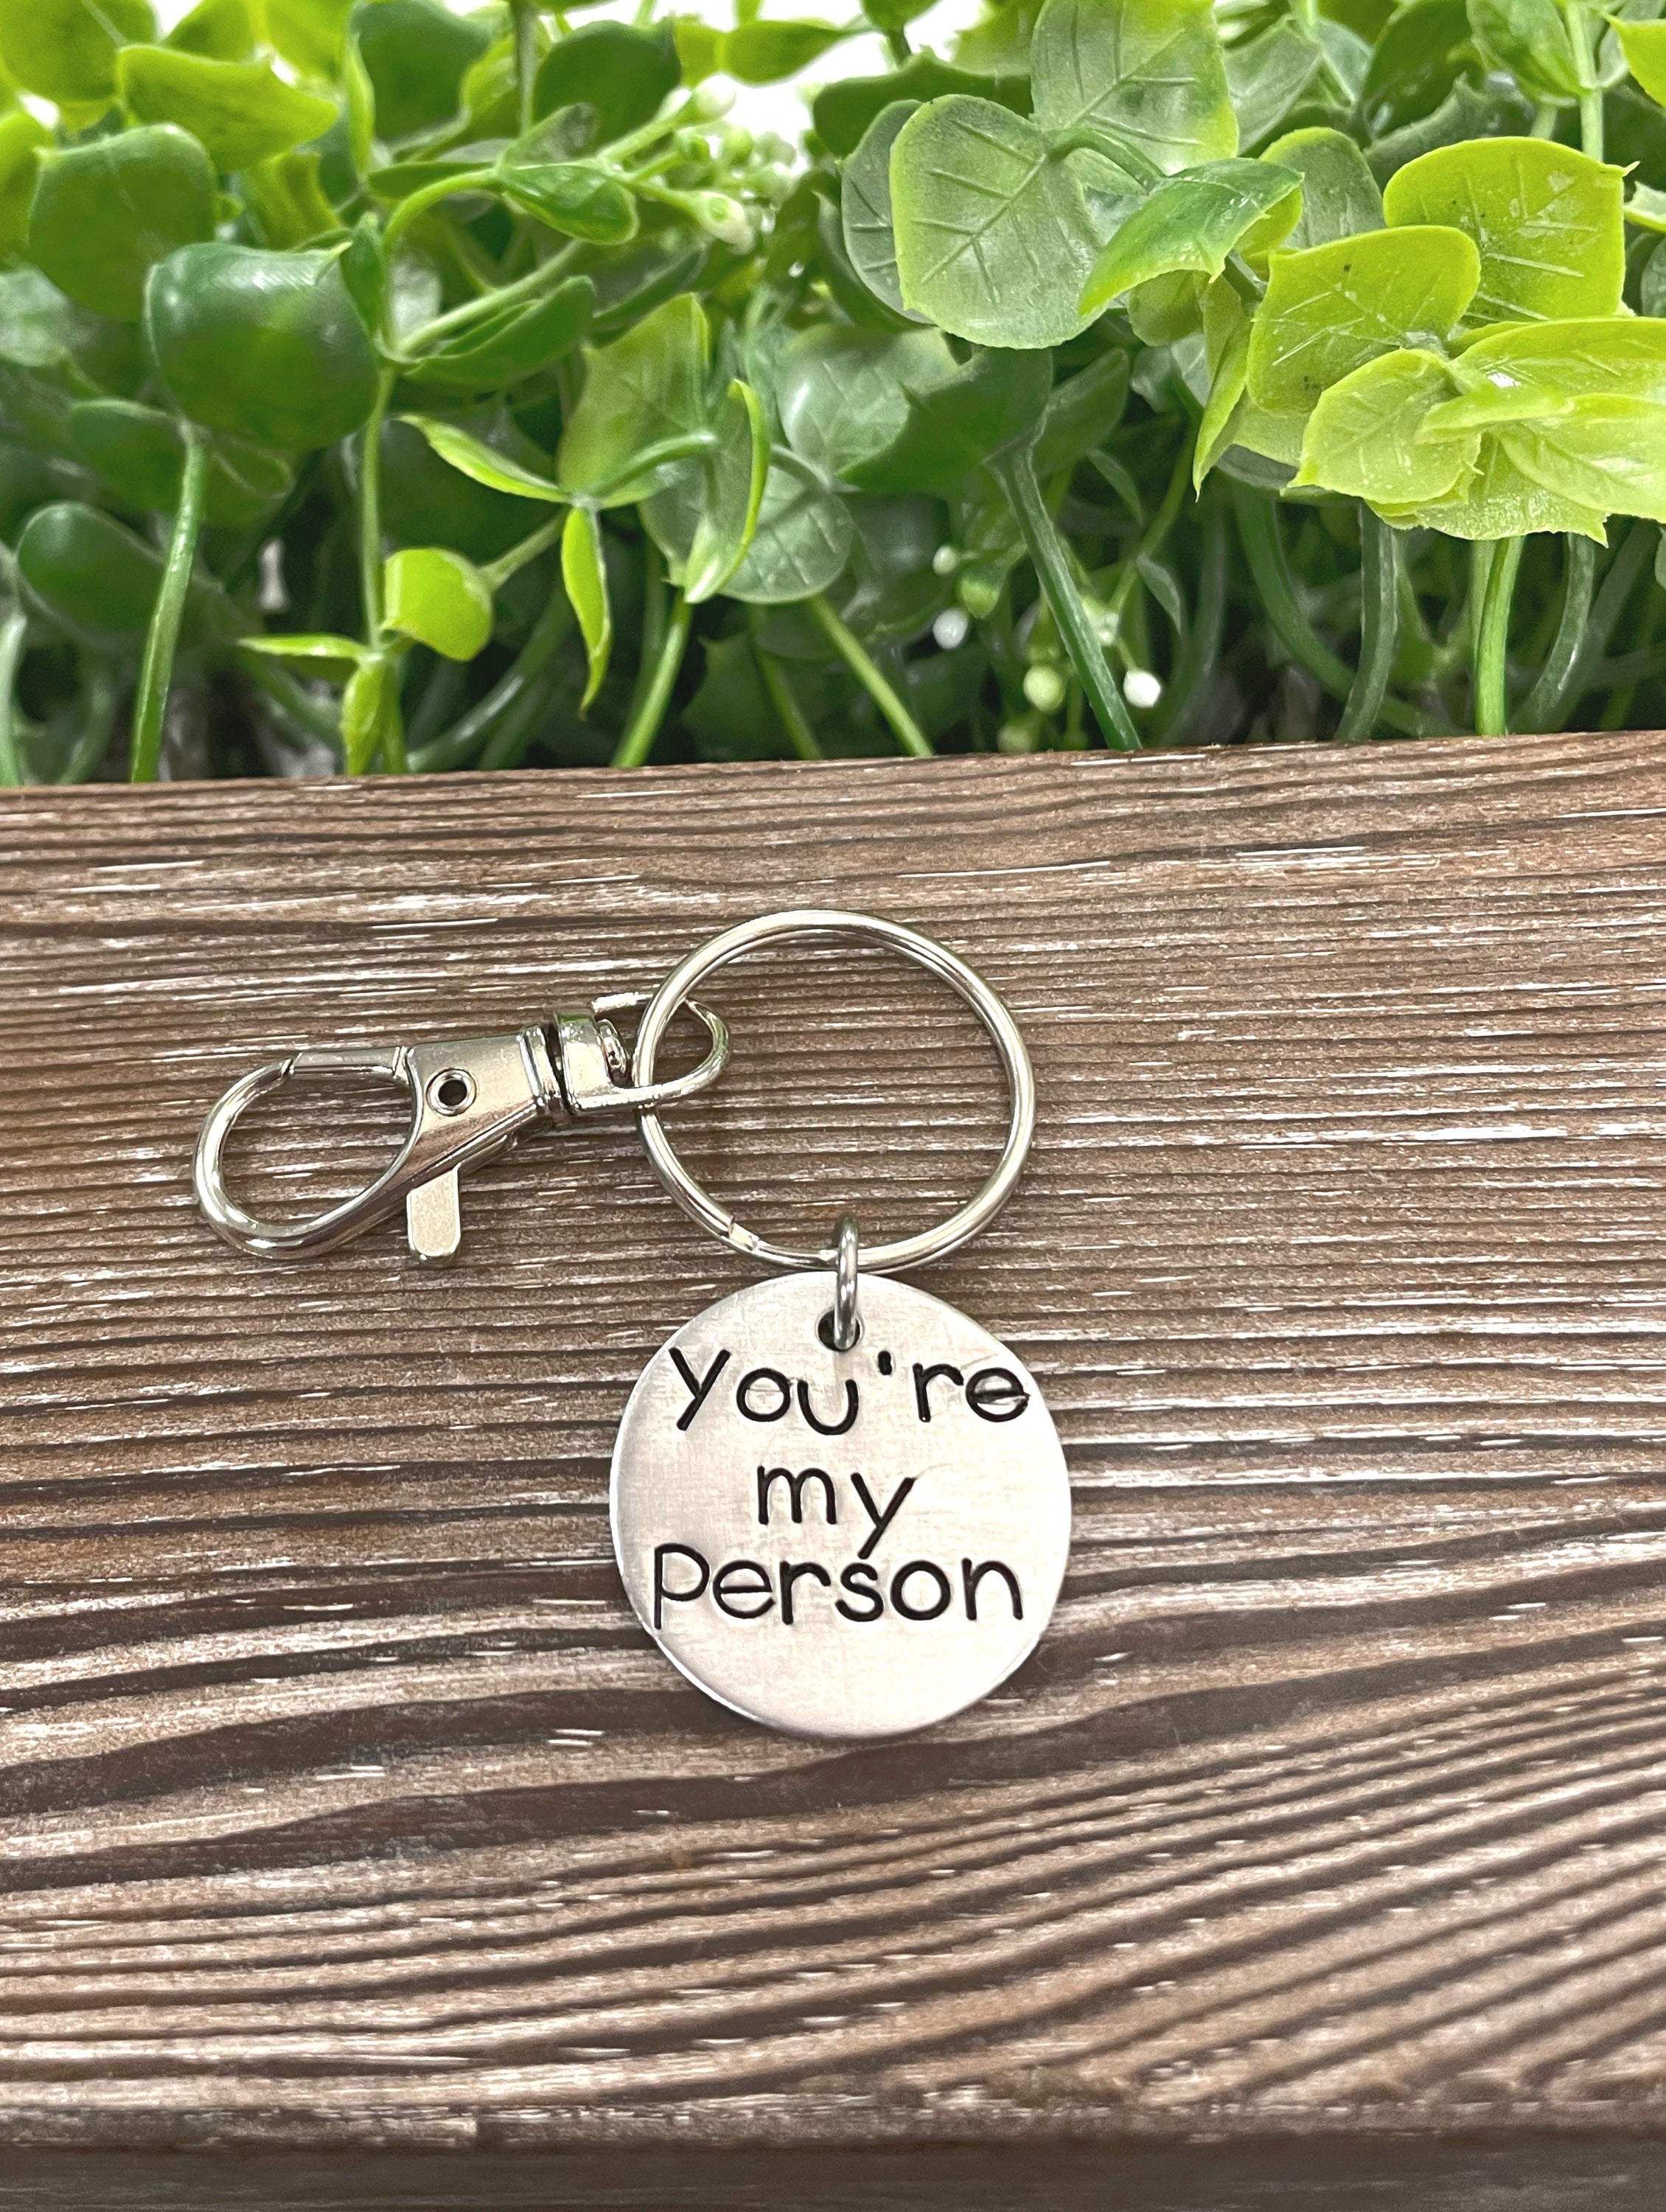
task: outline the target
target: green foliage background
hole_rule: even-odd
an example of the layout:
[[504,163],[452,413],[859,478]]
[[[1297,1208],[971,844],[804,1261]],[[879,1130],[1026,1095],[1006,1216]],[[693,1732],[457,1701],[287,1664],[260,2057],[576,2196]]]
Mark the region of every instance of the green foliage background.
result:
[[[459,16],[431,0],[203,0],[164,38],[146,0],[22,0],[0,7],[0,780],[380,770],[1383,737],[1666,720],[1666,599],[1656,574],[1666,489],[1666,28],[1660,0],[1004,0],[942,57],[910,46],[913,0],[877,0],[841,21],[639,13],[628,25],[514,0]],[[775,83],[877,28],[893,66],[821,91],[799,146],[729,125],[722,80]]]

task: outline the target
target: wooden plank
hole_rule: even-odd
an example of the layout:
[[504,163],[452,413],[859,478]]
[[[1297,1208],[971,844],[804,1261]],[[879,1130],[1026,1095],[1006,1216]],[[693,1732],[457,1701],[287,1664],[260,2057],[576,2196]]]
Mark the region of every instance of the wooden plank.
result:
[[0,2212],[778,2212],[784,2204],[814,2206],[815,2212],[1014,2212],[1028,2206],[1039,2212],[1657,2212],[1666,2177],[1666,2144],[1642,2141],[1574,2138],[1518,2142],[1338,2142],[1164,2146],[1051,2142],[1039,2158],[1034,2146],[942,2144],[901,2148],[637,2148],[631,2151],[304,2153],[16,2150],[0,2169]]
[[[0,2137],[11,2142],[475,2147],[1230,2139],[1653,2128],[1666,2110],[1663,1127],[1666,758],[1652,736],[1087,761],[971,762],[30,793],[4,802],[4,1460],[0,1462]],[[419,1274],[393,1227],[302,1271],[257,1267],[216,1243],[191,1208],[187,1161],[203,1111],[231,1075],[294,1042],[479,1032],[639,984],[725,922],[799,902],[866,907],[921,926],[973,957],[1020,1012],[1041,1079],[1042,1131],[1026,1185],[996,1231],[924,1279],[1013,1343],[1049,1390],[1078,1489],[1073,1570],[1052,1631],[1006,1695],[906,1746],[834,1752],[763,1734],[717,1711],[659,1661],[623,1607],[605,1533],[606,1453],[631,1376],[667,1332],[748,1274],[663,1199],[626,1127],[537,1138],[466,1187],[463,1255],[448,1275]],[[999,1120],[993,1060],[961,1011],[879,959],[807,957],[724,977],[738,1056],[720,1095],[682,1117],[690,1158],[779,1229],[817,1229],[853,1198],[873,1231],[918,1223],[969,1188]],[[356,1181],[385,1121],[370,1103],[316,1088],[264,1122],[249,1186],[270,1196]]]

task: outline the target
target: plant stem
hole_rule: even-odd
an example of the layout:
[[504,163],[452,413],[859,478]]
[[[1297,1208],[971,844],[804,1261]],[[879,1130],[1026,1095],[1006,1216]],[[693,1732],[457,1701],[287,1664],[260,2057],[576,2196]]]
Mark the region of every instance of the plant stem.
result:
[[538,20],[537,9],[531,0],[512,0],[514,33],[518,126],[521,135],[530,130],[533,120],[534,90],[537,67],[536,38]]
[[566,523],[566,510],[558,510],[552,519],[494,561],[483,566],[481,572],[494,592],[559,539]]
[[1142,742],[1116,683],[1069,562],[1068,553],[1043,498],[1030,453],[1013,451],[991,465],[1008,497],[1057,625],[1108,747],[1124,751],[1139,750]]
[[465,301],[407,333],[400,349],[402,359],[415,360],[475,320],[498,315],[509,307],[526,303],[564,278],[577,246],[563,246],[526,275],[511,283],[488,289],[475,300]]
[[1361,631],[1357,670],[1336,735],[1342,743],[1369,738],[1376,726],[1397,653],[1399,640],[1399,562],[1395,532],[1362,502],[1359,503],[1361,535]]
[[685,654],[694,612],[685,596],[680,591],[674,599],[667,627],[651,681],[615,749],[612,766],[626,768],[642,766],[649,759]]
[[1217,671],[1225,623],[1229,575],[1228,531],[1224,503],[1210,484],[1203,496],[1203,551],[1192,619],[1180,657],[1175,666],[1155,736],[1157,743],[1185,742],[1189,725],[1207,695]]
[[28,617],[21,608],[14,608],[0,627],[0,784],[7,787],[20,787],[27,780],[21,747],[15,688],[27,636]]
[[1511,611],[1524,541],[1519,537],[1501,541],[1495,547],[1485,576],[1475,630],[1474,661],[1474,726],[1477,734],[1503,734],[1508,727],[1507,646]]
[[308,733],[330,744],[339,756],[343,742],[338,717],[312,697],[288,671],[263,655],[251,653],[239,657],[240,671],[277,706],[282,714]]
[[484,773],[518,766],[532,738],[540,711],[547,705],[552,687],[548,679],[542,683],[528,686],[501,720],[475,765]]
[[912,49],[905,30],[899,27],[888,30],[886,33],[886,41],[891,61],[894,66],[899,69],[904,67],[911,57]]
[[1604,94],[1596,80],[1588,18],[1583,0],[1565,0],[1564,13],[1581,89],[1579,100],[1581,143],[1583,150],[1594,160],[1602,161],[1604,141]]
[[798,757],[809,761],[827,757],[797,700],[784,667],[763,645],[759,635],[760,623],[755,610],[749,615],[754,654],[764,688]]
[[101,764],[109,744],[119,690],[115,672],[106,662],[94,662],[87,681],[83,703],[85,726],[56,781],[62,786],[81,785],[89,781]]
[[1579,649],[1590,617],[1595,582],[1596,546],[1591,539],[1571,534],[1565,539],[1564,599],[1556,633],[1534,684],[1516,709],[1515,727],[1524,732],[1548,732],[1560,729]]
[[859,642],[821,593],[806,601],[809,611],[834,650],[879,708],[904,751],[920,757],[934,757],[934,750],[900,697]]
[[573,613],[564,592],[558,589],[553,594],[522,647],[515,661],[485,696],[467,710],[448,731],[411,751],[410,764],[415,772],[426,773],[462,766],[481,744],[495,741],[496,733],[534,688],[571,629]]
[[412,193],[397,205],[389,217],[383,236],[383,252],[391,266],[396,248],[405,230],[427,210],[452,195],[488,189],[495,180],[494,170],[483,167],[440,179]]
[[157,595],[148,630],[134,709],[130,775],[134,783],[154,781],[158,774],[165,714],[181,623],[191,577],[202,517],[209,458],[208,441],[193,423],[182,423],[185,450],[178,507]]
[[1620,547],[1596,595],[1595,603],[1570,671],[1562,704],[1566,717],[1571,717],[1594,679],[1596,670],[1606,653],[1608,645],[1657,538],[1652,526],[1635,521]]
[[[1267,619],[1287,651],[1338,700],[1346,702],[1354,690],[1354,676],[1318,635],[1298,601],[1284,551],[1275,501],[1233,479],[1232,495],[1239,538]],[[1378,707],[1376,720],[1409,736],[1427,734],[1426,720],[1400,702],[1385,696]]]
[[394,381],[394,372],[384,368],[380,374],[376,398],[362,433],[359,493],[359,543],[362,620],[366,643],[373,650],[379,650],[382,643],[383,602],[383,550],[381,520],[382,434]]

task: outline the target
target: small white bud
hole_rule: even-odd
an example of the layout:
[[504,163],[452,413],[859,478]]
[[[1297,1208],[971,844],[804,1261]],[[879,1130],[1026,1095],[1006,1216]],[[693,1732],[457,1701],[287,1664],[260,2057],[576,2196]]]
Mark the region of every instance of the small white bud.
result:
[[1066,694],[1066,683],[1057,669],[1049,665],[1042,664],[1033,666],[1027,671],[1023,681],[1023,693],[1033,707],[1044,714],[1054,714],[1063,705]]
[[735,103],[736,89],[732,83],[712,80],[704,83],[694,91],[684,112],[689,121],[697,123],[719,120],[730,112]]
[[1004,755],[1022,755],[1034,752],[1038,748],[1039,730],[1033,717],[1003,724],[997,734],[997,750]]
[[940,577],[946,577],[954,574],[960,564],[961,555],[951,544],[940,544],[934,553],[931,564],[934,574]]
[[742,126],[732,126],[723,133],[721,144],[724,159],[736,167],[744,163],[753,153],[754,143],[752,133]]
[[284,546],[282,538],[272,538],[262,545],[258,558],[259,585],[257,604],[262,613],[280,614],[288,611],[290,603],[284,574]]
[[717,193],[700,195],[696,204],[701,226],[716,240],[739,253],[749,252],[754,240],[752,223],[742,204],[726,195]]
[[1156,706],[1163,696],[1164,685],[1153,672],[1135,666],[1127,672],[1123,680],[1124,695],[1129,704],[1137,709],[1149,709]]
[[971,617],[959,606],[950,606],[941,611],[935,619],[932,628],[934,639],[938,647],[945,652],[953,652],[964,644],[971,630]]

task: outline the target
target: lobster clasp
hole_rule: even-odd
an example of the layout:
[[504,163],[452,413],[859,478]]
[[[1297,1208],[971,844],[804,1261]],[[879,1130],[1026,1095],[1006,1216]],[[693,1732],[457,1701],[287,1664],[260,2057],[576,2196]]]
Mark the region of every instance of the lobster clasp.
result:
[[[536,1025],[509,1034],[420,1044],[395,1043],[342,1048],[302,1048],[245,1076],[221,1096],[204,1122],[194,1159],[194,1182],[199,1206],[215,1231],[240,1250],[270,1259],[305,1259],[330,1251],[403,1207],[410,1249],[422,1261],[444,1263],[455,1256],[461,1242],[460,1171],[512,1143],[521,1131],[541,1119],[559,1123],[609,1107],[631,1110],[691,1095],[717,1079],[728,1061],[729,1034],[719,1016],[692,1007],[708,1031],[708,1054],[690,1073],[640,1095],[621,1079],[629,1064],[607,1013],[637,999],[599,1000],[593,1007],[560,1014],[549,1030]],[[411,1120],[406,1139],[391,1164],[363,1190],[309,1219],[282,1224],[260,1220],[239,1204],[225,1186],[223,1157],[233,1126],[254,1102],[301,1075],[369,1074],[404,1085],[410,1099]]]

